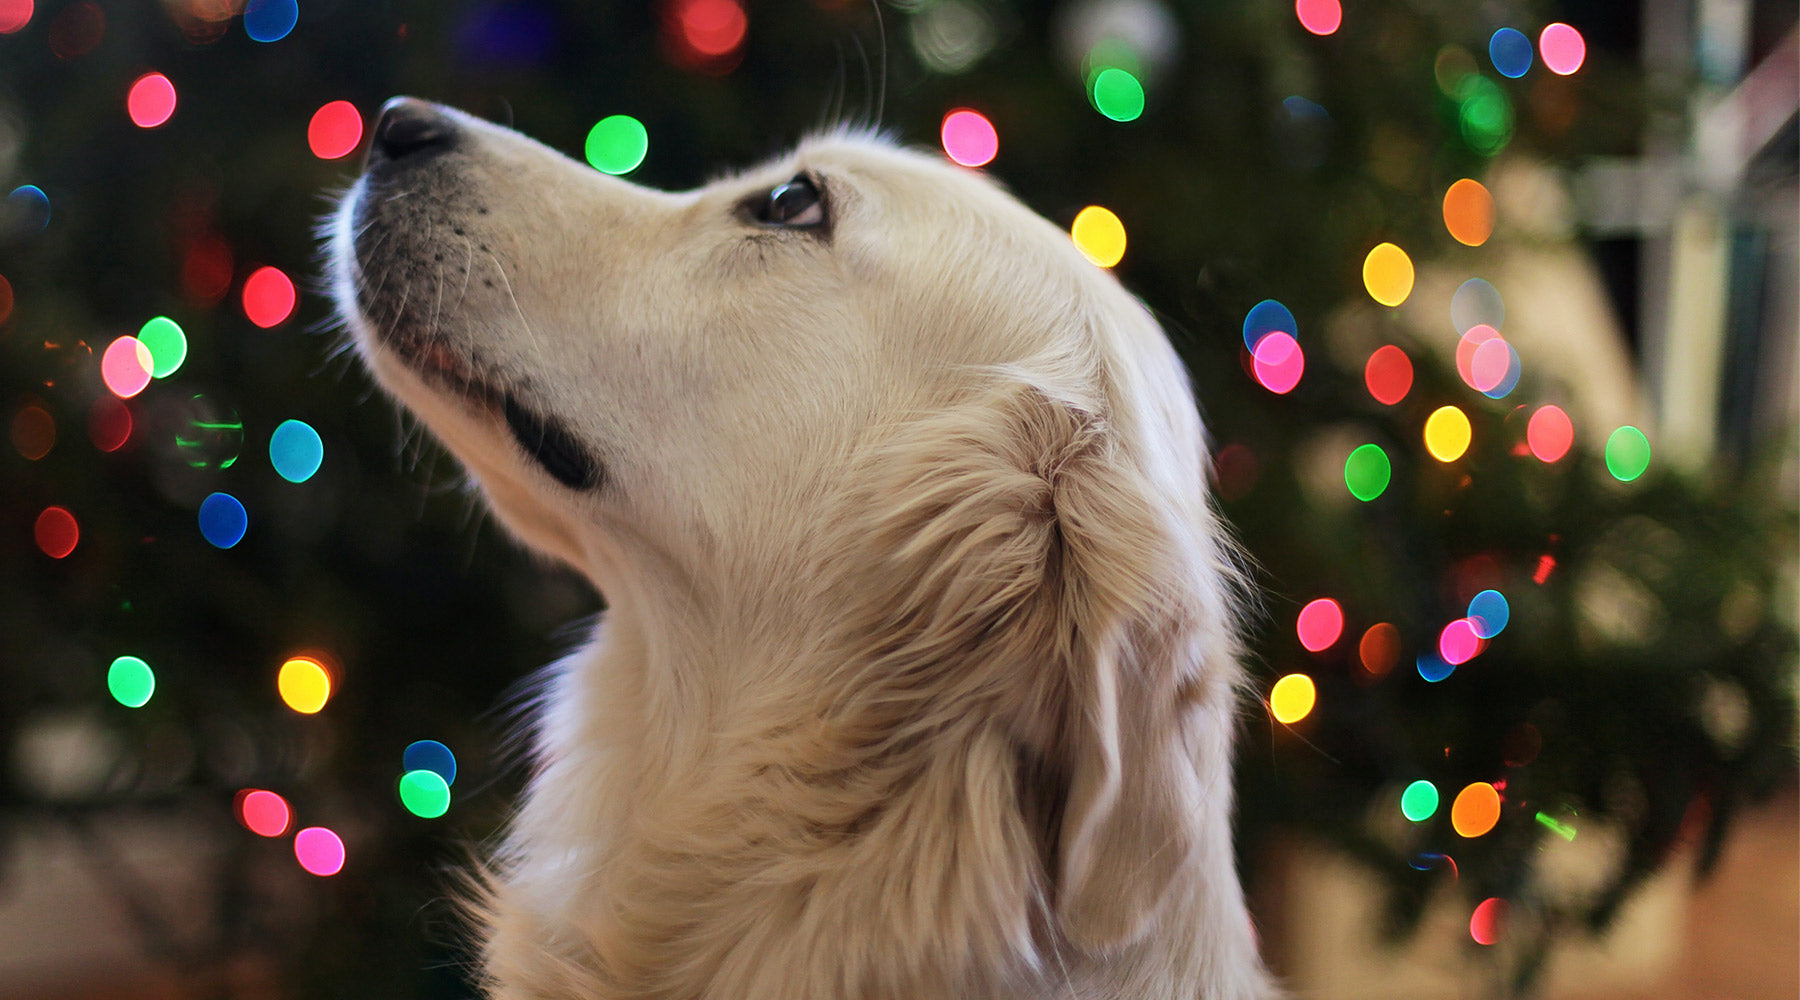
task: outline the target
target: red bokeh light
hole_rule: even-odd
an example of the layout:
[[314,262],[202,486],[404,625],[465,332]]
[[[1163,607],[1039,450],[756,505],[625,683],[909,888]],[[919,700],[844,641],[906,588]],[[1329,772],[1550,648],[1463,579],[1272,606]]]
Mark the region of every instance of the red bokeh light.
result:
[[34,0],[0,0],[0,34],[11,34],[23,29],[30,21],[34,11]]
[[37,518],[34,527],[34,537],[37,545],[45,554],[55,559],[65,558],[74,550],[79,539],[79,528],[75,516],[67,509],[60,506],[52,506],[43,510]]
[[1297,617],[1296,630],[1299,640],[1303,647],[1312,652],[1323,651],[1335,643],[1341,635],[1345,623],[1341,607],[1334,599],[1320,597],[1304,606]]
[[243,306],[247,317],[256,325],[263,328],[270,328],[286,320],[293,312],[296,301],[296,292],[292,281],[278,268],[266,265],[252,273],[246,281],[243,290]]
[[1527,425],[1527,440],[1531,453],[1541,461],[1551,463],[1558,461],[1570,450],[1573,442],[1573,429],[1571,420],[1561,408],[1552,404],[1543,406],[1534,412]]
[[360,112],[349,101],[339,100],[322,105],[313,115],[308,125],[308,145],[314,155],[327,160],[340,158],[354,151],[360,143],[363,132],[363,122]]
[[271,791],[256,789],[244,789],[237,794],[234,810],[240,823],[253,832],[264,837],[278,837],[286,832],[291,821],[291,809],[283,797]]
[[1410,359],[1402,349],[1393,345],[1385,345],[1372,353],[1365,367],[1365,383],[1372,397],[1384,405],[1395,405],[1409,393],[1415,373]]
[[94,446],[104,452],[113,452],[122,447],[130,438],[134,425],[134,421],[130,408],[118,398],[110,395],[98,397],[89,411],[87,426],[89,437]]
[[155,128],[165,123],[172,116],[177,104],[176,92],[171,81],[162,73],[148,73],[138,78],[131,87],[127,96],[127,112],[133,123],[142,128]]

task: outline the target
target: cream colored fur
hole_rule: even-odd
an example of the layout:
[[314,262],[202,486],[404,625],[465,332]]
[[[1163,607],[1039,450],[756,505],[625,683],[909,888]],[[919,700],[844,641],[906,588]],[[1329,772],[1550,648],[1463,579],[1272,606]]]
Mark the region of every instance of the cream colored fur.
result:
[[[456,115],[464,143],[423,172],[416,193],[361,184],[346,197],[331,239],[335,288],[372,371],[466,463],[502,521],[527,545],[586,574],[609,604],[590,644],[555,667],[542,700],[531,788],[488,872],[480,912],[486,982],[497,1000],[828,1000],[1255,998],[1269,995],[1232,861],[1230,764],[1238,665],[1233,558],[1208,503],[1201,424],[1180,362],[1144,306],[984,175],[862,136],[824,135],[770,165],[681,194],[652,192],[590,170],[508,131]],[[529,460],[492,407],[427,380],[370,316],[372,302],[526,404],[562,419],[606,469],[597,490],[569,490]],[[732,209],[803,170],[824,180],[831,235],[752,226]]]

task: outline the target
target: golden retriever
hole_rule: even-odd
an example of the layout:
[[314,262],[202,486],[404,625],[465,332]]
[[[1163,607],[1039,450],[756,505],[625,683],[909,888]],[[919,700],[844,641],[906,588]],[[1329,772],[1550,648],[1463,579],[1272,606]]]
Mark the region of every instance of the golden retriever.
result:
[[341,311],[374,375],[462,460],[500,520],[528,547],[585,573],[609,604],[590,644],[558,665],[540,705],[531,789],[482,878],[477,909],[485,987],[496,1000],[835,1000],[1252,998],[1269,994],[1231,852],[1230,763],[1237,691],[1239,572],[1209,502],[1202,428],[1183,366],[1145,306],[982,173],[859,134],[822,135],[768,165],[681,194],[654,191],[602,174],[511,131],[404,97],[383,109],[366,170],[328,224],[332,282]]

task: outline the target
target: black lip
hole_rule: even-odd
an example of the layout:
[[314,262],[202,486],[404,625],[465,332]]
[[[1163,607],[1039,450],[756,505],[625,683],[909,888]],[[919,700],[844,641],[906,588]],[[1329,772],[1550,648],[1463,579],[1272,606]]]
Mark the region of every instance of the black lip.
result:
[[509,393],[505,398],[503,407],[506,422],[515,439],[535,461],[560,483],[572,489],[591,490],[601,485],[603,478],[602,467],[567,429],[552,418],[542,417],[523,406]]

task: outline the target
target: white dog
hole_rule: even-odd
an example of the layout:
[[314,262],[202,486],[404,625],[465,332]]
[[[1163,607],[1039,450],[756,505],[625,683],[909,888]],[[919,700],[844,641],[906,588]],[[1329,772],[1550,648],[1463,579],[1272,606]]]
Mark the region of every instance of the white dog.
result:
[[511,132],[424,102],[398,98],[383,109],[365,174],[344,199],[330,232],[334,293],[373,373],[471,469],[496,514],[529,547],[587,574],[610,607],[591,644],[559,665],[542,702],[532,788],[483,882],[478,908],[487,988],[496,999],[935,1000],[942,998],[1251,998],[1269,994],[1232,858],[1230,760],[1239,669],[1234,558],[1208,505],[1202,430],[1182,365],[1147,310],[1048,224],[979,173],[861,136],[829,135],[761,168],[679,195],[648,190],[602,174]]

